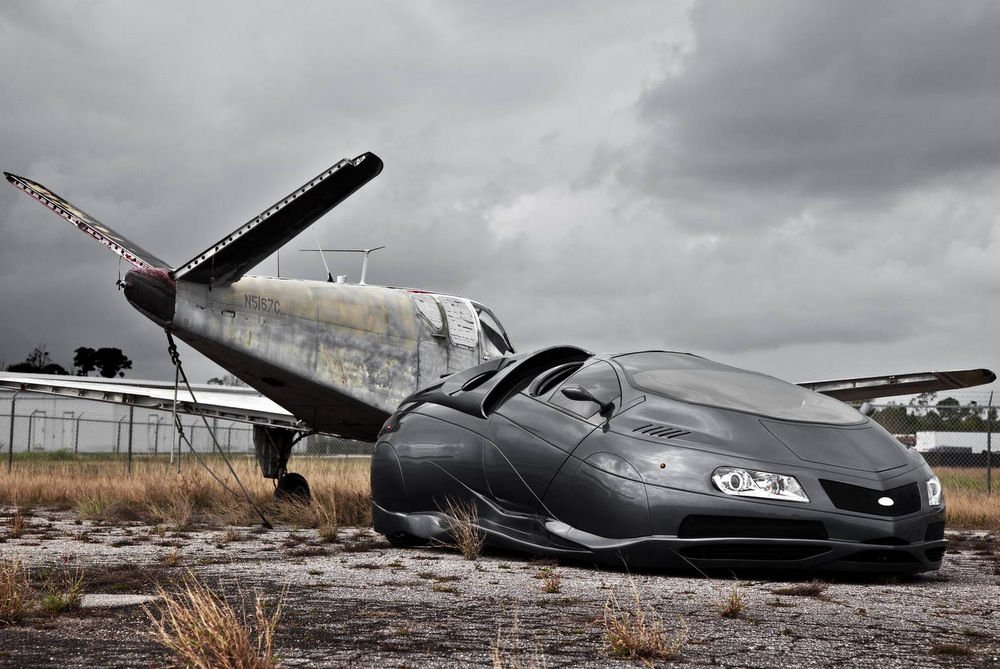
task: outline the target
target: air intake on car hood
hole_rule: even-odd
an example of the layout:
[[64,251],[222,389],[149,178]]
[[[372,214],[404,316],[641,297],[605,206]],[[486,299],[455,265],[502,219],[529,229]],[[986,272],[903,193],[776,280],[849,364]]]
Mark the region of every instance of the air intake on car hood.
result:
[[676,438],[690,434],[690,432],[678,428],[674,428],[656,424],[646,424],[632,430],[633,433],[654,437],[666,439]]

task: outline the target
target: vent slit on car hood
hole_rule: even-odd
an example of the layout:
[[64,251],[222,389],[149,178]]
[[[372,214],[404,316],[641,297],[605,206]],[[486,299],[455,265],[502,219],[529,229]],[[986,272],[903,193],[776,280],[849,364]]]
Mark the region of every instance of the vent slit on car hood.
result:
[[679,437],[689,435],[689,431],[657,424],[646,424],[632,430],[632,432],[654,437],[666,439],[678,438]]

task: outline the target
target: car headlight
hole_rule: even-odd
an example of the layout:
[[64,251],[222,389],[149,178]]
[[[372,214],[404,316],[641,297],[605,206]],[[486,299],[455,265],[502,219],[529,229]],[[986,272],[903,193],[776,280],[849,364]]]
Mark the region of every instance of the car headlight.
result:
[[719,490],[728,495],[781,500],[808,503],[809,499],[797,480],[791,476],[759,471],[728,467],[720,467],[713,472],[712,481]]
[[928,502],[929,506],[940,506],[942,503],[942,488],[938,477],[934,476],[926,482]]

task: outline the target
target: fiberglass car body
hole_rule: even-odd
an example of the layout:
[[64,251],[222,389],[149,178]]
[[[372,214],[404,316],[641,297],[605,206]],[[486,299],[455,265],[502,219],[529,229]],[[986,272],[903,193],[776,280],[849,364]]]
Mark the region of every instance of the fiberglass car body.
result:
[[410,396],[382,428],[372,462],[373,526],[398,545],[448,537],[451,528],[448,506],[474,505],[488,544],[539,554],[642,567],[828,569],[909,573],[938,569],[944,552],[944,506],[939,483],[919,454],[904,447],[873,421],[842,402],[762,374],[727,366],[690,354],[656,351],[597,356],[568,345],[495,360],[449,377]]

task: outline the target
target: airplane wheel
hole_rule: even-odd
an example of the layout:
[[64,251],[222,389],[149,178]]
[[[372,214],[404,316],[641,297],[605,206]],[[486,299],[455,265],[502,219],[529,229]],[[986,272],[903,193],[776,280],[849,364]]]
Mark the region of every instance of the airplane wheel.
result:
[[429,540],[402,532],[384,536],[394,548],[406,548],[424,546],[428,544]]
[[297,473],[287,473],[279,479],[277,487],[274,492],[276,500],[289,501],[293,501],[303,503],[309,503],[311,496],[310,489],[306,479],[301,475]]

